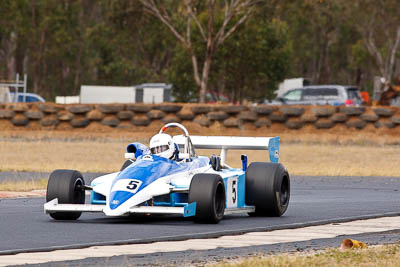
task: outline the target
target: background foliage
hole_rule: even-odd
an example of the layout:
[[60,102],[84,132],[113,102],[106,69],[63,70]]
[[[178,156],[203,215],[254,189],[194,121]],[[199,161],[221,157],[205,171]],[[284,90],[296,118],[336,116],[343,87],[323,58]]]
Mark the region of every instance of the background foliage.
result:
[[[197,101],[198,89],[194,81],[190,56],[165,25],[145,11],[141,3],[136,0],[97,0],[1,0],[0,8],[0,79],[14,79],[16,73],[28,73],[29,91],[41,94],[48,100],[53,100],[56,95],[77,95],[81,84],[116,85],[132,85],[147,82],[158,82],[173,83],[177,101]],[[354,1],[353,5],[343,0],[284,0],[280,1],[266,0],[258,3],[255,11],[223,44],[217,51],[210,72],[208,90],[222,93],[235,101],[251,100],[256,101],[273,97],[273,92],[284,78],[307,77],[314,83],[356,84],[371,91],[373,76],[390,74],[389,79],[394,79],[400,71],[397,47],[392,67],[387,64],[395,43],[396,30],[400,29],[399,14],[400,8],[396,0],[381,0],[379,5],[372,1]],[[193,29],[192,36],[195,52],[201,63],[204,53],[200,33]],[[180,5],[173,1],[169,4],[176,10],[172,18],[175,24],[184,26]],[[381,66],[365,40],[371,37],[383,58],[385,66]],[[200,0],[196,10],[202,23],[207,23],[207,6]],[[216,29],[221,20],[223,9],[219,9],[215,15]],[[364,8],[375,16],[366,16]]]

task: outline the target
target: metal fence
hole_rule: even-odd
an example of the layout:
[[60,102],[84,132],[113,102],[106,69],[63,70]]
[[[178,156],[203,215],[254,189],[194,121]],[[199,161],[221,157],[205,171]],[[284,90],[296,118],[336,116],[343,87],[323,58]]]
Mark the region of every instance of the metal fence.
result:
[[11,101],[12,102],[19,102],[17,101],[19,90],[21,87],[24,94],[23,97],[23,102],[27,101],[26,100],[27,84],[27,75],[25,74],[24,73],[23,80],[20,79],[20,76],[18,72],[16,75],[16,79],[14,80],[0,80],[0,87],[7,87],[10,89],[14,89],[14,93],[13,98]]

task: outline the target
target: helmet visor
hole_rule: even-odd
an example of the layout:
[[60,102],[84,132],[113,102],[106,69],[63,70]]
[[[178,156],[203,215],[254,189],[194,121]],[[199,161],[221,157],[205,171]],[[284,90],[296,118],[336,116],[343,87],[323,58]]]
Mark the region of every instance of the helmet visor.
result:
[[160,145],[162,146],[157,146],[150,149],[151,153],[154,154],[158,154],[163,152],[169,149],[169,146],[167,145]]

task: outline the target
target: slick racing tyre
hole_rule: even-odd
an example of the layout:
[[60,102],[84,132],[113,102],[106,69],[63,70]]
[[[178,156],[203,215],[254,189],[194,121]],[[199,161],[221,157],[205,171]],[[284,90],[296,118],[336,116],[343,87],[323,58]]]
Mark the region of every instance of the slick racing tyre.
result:
[[120,170],[120,173],[122,171],[134,162],[135,161],[130,160],[126,160],[122,166]]
[[225,205],[225,188],[224,183],[222,179],[219,175],[215,174],[197,174],[193,176],[191,181],[189,194],[188,199],[188,203],[196,202],[196,212],[194,217],[194,221],[204,223],[218,223],[222,219],[224,215]]
[[283,165],[276,163],[253,162],[247,169],[246,174],[246,186],[245,197],[246,205],[255,206],[255,213],[249,213],[250,216],[262,216],[279,217],[287,210],[290,197],[290,178],[287,171]]
[[[56,170],[51,173],[48,183],[46,197],[46,202],[48,202],[56,198],[57,198],[59,204],[85,204],[85,190],[81,187],[85,184],[81,173],[77,171],[73,170]],[[81,212],[57,212],[48,214],[52,217],[57,220],[76,220],[81,216]]]

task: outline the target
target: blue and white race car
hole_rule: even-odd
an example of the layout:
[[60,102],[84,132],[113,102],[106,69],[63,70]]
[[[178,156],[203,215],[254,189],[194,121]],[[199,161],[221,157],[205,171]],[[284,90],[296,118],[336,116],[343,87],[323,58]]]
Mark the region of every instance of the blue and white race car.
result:
[[[143,214],[148,215],[156,214],[163,215],[180,215],[184,217],[192,217],[195,222],[218,223],[224,215],[238,213],[247,213],[251,216],[281,216],[288,207],[290,195],[290,179],[289,174],[283,165],[278,163],[279,155],[279,137],[237,137],[215,136],[189,136],[188,132],[184,126],[178,123],[169,123],[162,128],[159,134],[163,134],[170,127],[179,127],[185,134],[172,137],[175,151],[173,158],[166,158],[158,155],[141,143],[132,143],[127,146],[126,161],[120,171],[101,176],[93,180],[90,186],[85,184],[83,177],[80,172],[73,170],[56,170],[50,175],[44,207],[44,211],[57,220],[75,220],[79,218],[82,212],[101,212],[108,216],[119,216]],[[227,153],[229,149],[244,150],[267,150],[270,162],[253,162],[248,167],[246,155],[241,155],[242,168],[232,168],[226,163]],[[207,157],[197,155],[194,149],[221,149],[220,155]],[[90,204],[85,204],[85,193],[90,190]]]

